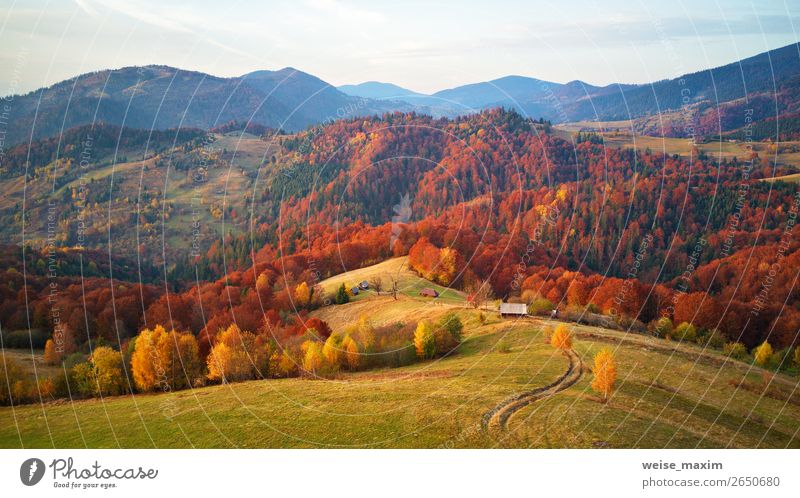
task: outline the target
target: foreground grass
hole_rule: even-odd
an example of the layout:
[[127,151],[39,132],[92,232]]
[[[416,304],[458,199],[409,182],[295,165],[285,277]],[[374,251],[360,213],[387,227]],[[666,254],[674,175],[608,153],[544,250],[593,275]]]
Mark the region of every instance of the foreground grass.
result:
[[[607,405],[599,401],[590,389],[591,374],[587,372],[578,383],[555,396],[530,405],[510,418],[508,432],[490,435],[480,427],[483,414],[508,396],[552,382],[567,368],[567,360],[545,343],[539,321],[501,321],[494,316],[482,326],[473,311],[461,310],[469,336],[457,355],[404,368],[345,374],[330,380],[292,379],[257,381],[164,394],[152,394],[1,409],[0,447],[484,447],[799,447],[800,402],[771,398],[751,389],[736,388],[743,378],[757,386],[762,373],[744,364],[703,356],[697,347],[678,347],[655,339],[644,343],[622,339],[619,333],[579,326],[575,349],[588,365],[595,350],[608,345],[616,350],[620,375],[617,390]],[[796,379],[776,377],[776,382],[795,387]]]

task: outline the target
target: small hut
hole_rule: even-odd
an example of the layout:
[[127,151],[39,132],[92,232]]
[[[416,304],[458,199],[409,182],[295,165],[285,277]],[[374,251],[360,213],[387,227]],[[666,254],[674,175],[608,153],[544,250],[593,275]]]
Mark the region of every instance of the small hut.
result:
[[363,290],[365,290],[369,289],[369,285],[368,281],[364,280],[359,284],[359,288]]
[[419,293],[420,296],[427,297],[438,298],[439,294],[435,289],[431,288],[423,288]]

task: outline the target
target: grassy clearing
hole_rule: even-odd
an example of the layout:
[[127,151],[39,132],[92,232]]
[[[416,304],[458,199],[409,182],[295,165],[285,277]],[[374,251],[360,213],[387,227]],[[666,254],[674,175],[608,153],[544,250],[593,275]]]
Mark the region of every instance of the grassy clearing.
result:
[[[691,154],[693,146],[699,151],[716,160],[730,160],[735,157],[741,160],[746,159],[752,151],[771,160],[775,160],[775,152],[766,142],[733,142],[726,140],[695,144],[688,138],[676,138],[630,134],[630,121],[617,121],[615,122],[581,122],[559,125],[556,129],[563,138],[575,137],[579,131],[594,131],[602,134],[605,144],[610,147],[635,149],[642,152],[648,149],[652,152],[687,157]],[[796,142],[781,142],[778,149],[777,160],[778,165],[800,168],[800,152],[793,152],[800,144]],[[790,177],[784,177],[783,181],[788,181]]]
[[560,124],[556,128],[570,132],[591,131],[614,130],[624,131],[632,128],[632,120],[622,120],[618,121],[583,121]]
[[[408,256],[403,256],[385,261],[375,265],[359,269],[351,270],[324,280],[320,284],[324,291],[329,294],[334,294],[343,282],[347,288],[353,287],[365,280],[370,281],[375,277],[380,277],[383,283],[383,290],[382,294],[386,294],[390,285],[390,276],[396,277],[400,295],[425,303],[463,304],[465,297],[462,292],[439,285],[422,278],[408,267]],[[425,287],[436,289],[440,296],[435,299],[419,297],[419,292]],[[377,295],[373,289],[352,297],[352,301],[357,302]]]
[[760,181],[771,183],[777,181],[795,183],[800,183],[800,173],[791,174],[779,177],[767,178]]
[[[591,374],[587,371],[578,383],[550,398],[538,401],[515,414],[509,421],[509,432],[489,435],[480,425],[482,415],[508,396],[553,382],[567,368],[567,359],[545,343],[539,320],[502,320],[492,312],[482,326],[474,310],[458,309],[468,336],[456,355],[403,368],[344,374],[329,380],[292,379],[257,381],[164,394],[141,395],[0,409],[4,422],[0,430],[0,447],[537,447],[799,447],[800,406],[793,397],[787,400],[764,395],[762,370],[684,345],[578,325],[575,349],[587,365],[599,347],[612,346],[618,359],[619,381],[609,404],[600,403],[590,387]],[[408,297],[390,304],[382,297],[330,308],[324,313],[371,310],[374,320],[410,320],[442,312],[445,307],[426,306]],[[797,379],[777,375],[774,380],[788,393],[797,388]]]
[[49,365],[44,362],[43,354],[43,350],[9,349],[0,349],[0,368],[2,368],[2,362],[10,360],[18,364],[26,373],[31,380],[41,377],[46,377],[56,375],[62,367]]

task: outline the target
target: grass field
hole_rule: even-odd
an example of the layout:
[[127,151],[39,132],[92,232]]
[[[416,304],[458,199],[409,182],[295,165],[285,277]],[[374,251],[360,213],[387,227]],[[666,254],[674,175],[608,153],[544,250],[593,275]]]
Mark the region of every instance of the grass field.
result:
[[793,174],[777,177],[770,178],[766,178],[760,181],[771,183],[777,181],[787,182],[794,183],[800,183],[800,173]]
[[[462,292],[433,283],[420,277],[408,267],[408,256],[391,259],[375,265],[342,273],[320,282],[320,286],[329,294],[334,294],[343,282],[348,289],[357,285],[364,280],[369,281],[375,277],[380,277],[383,283],[383,293],[387,292],[390,286],[390,275],[398,281],[398,294],[406,297],[413,298],[421,302],[433,303],[463,304],[465,297]],[[439,297],[435,299],[419,297],[419,292],[424,288],[433,288],[439,293]],[[352,301],[357,302],[364,299],[377,296],[373,289],[352,297]]]
[[[487,430],[482,424],[483,415],[509,397],[553,382],[565,373],[569,360],[545,342],[541,328],[544,322],[535,319],[503,320],[488,311],[485,325],[479,322],[477,311],[458,308],[468,336],[456,355],[407,367],[346,374],[327,380],[293,379],[256,381],[162,394],[151,394],[0,409],[4,423],[0,427],[0,446],[5,447],[557,447],[800,447],[800,400],[796,377],[775,376],[772,380],[759,369],[694,347],[591,327],[576,326],[575,351],[583,361],[580,379],[565,390],[524,407],[510,418],[505,430]],[[394,305],[381,296],[318,312],[329,318],[351,307],[354,315],[366,310],[375,321],[411,321],[423,316],[434,316],[453,306],[430,306],[406,296]],[[604,345],[614,348],[618,362],[619,378],[616,391],[606,405],[591,391],[591,356]]]
[[[641,151],[650,150],[655,153],[688,157],[694,145],[699,151],[716,160],[731,159],[735,157],[741,160],[747,158],[752,150],[771,161],[775,160],[775,151],[769,149],[769,144],[764,142],[733,142],[726,140],[693,144],[689,138],[677,138],[631,134],[631,121],[585,122],[566,123],[555,127],[563,138],[574,137],[579,132],[593,131],[602,134],[604,142],[608,147],[623,148],[631,148]],[[793,152],[800,144],[796,142],[781,142],[777,157],[777,164],[785,166],[800,168],[800,152]]]
[[44,362],[43,350],[17,349],[0,349],[0,368],[2,368],[2,360],[7,359],[16,362],[28,375],[29,379],[34,380],[38,377],[45,377],[52,376],[61,371],[61,367],[49,365]]

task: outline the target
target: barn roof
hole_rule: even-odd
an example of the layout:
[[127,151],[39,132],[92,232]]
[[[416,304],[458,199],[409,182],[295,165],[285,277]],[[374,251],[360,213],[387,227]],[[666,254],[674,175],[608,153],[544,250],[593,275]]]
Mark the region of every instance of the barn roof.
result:
[[523,303],[500,303],[500,313],[503,314],[523,315],[527,314],[527,306]]

